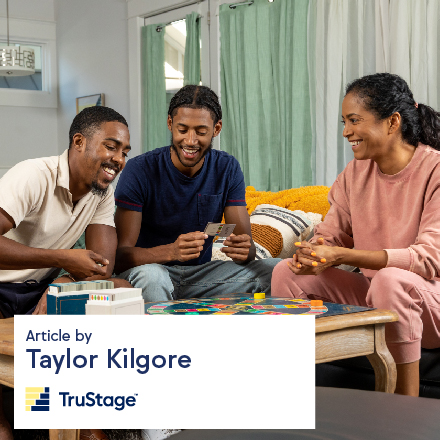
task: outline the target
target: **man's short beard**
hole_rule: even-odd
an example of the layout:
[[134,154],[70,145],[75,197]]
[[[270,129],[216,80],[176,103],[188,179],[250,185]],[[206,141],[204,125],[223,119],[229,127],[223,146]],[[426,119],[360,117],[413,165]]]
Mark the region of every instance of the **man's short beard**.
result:
[[193,167],[199,164],[202,159],[212,150],[213,146],[213,138],[212,136],[210,144],[209,146],[203,153],[198,161],[192,165],[188,165],[183,163],[178,153],[178,149],[177,148],[174,144],[172,134],[171,136],[171,148],[173,149],[182,165],[186,167]]
[[104,197],[107,193],[108,189],[108,186],[104,188],[100,187],[97,181],[93,181],[91,187],[91,193],[100,197]]

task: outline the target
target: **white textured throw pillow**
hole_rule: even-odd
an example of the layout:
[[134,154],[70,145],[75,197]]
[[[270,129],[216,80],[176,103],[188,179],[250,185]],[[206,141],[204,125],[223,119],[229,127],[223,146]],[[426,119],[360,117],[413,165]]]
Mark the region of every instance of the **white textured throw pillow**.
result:
[[322,215],[314,213],[307,213],[298,210],[293,211],[273,205],[263,204],[257,206],[250,217],[253,239],[257,248],[257,258],[261,259],[274,257],[281,258],[291,258],[296,250],[295,242],[302,241],[308,239],[316,225],[322,221]]

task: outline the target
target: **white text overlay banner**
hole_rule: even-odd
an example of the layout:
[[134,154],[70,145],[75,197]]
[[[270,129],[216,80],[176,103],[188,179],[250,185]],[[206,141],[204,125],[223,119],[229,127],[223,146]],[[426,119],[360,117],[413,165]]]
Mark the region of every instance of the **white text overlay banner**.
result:
[[94,427],[105,429],[177,428],[182,429],[304,429],[315,427],[315,369],[314,316],[284,315],[268,316],[82,316],[16,316],[14,324],[15,427],[19,429],[76,429]]

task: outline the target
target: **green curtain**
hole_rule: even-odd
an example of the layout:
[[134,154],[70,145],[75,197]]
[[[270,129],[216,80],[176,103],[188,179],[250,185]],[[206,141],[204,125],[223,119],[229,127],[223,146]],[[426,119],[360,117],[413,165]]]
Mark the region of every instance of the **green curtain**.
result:
[[142,151],[147,152],[167,144],[166,132],[167,111],[166,104],[165,62],[164,43],[165,26],[159,33],[156,27],[165,25],[154,24],[143,27],[141,36],[142,66]]
[[199,15],[196,11],[191,14],[186,15],[186,39],[184,59],[184,85],[191,84],[199,85],[200,81],[201,73],[200,48],[200,24]]
[[241,6],[231,10],[227,4],[220,5],[220,33],[221,95],[223,111],[223,129],[221,135],[221,148],[237,158],[242,168],[246,184],[254,186],[258,190],[268,190],[275,191],[312,184],[312,139],[307,59],[307,24],[308,0],[278,0],[270,4],[267,0],[256,0],[252,6]]

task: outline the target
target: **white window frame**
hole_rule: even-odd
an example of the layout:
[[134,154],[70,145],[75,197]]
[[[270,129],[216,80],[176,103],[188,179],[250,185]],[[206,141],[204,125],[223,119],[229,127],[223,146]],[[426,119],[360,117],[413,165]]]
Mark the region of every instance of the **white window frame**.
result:
[[[10,24],[10,28],[14,29],[14,33],[8,38],[15,43],[36,45],[41,46],[42,80],[42,90],[27,90],[0,88],[0,105],[5,106],[13,106],[34,107],[57,108],[58,104],[57,99],[57,73],[56,50],[56,27],[55,23],[49,22],[19,19],[9,19]],[[7,28],[7,20],[4,18],[0,18],[0,39],[5,42],[8,36],[4,32]]]
[[[183,46],[177,41],[173,38],[167,33],[165,33],[164,38],[165,44],[167,44],[178,52],[178,66],[177,71],[182,72],[183,74],[184,70],[183,62],[185,47]],[[165,28],[163,31],[167,32],[166,31]],[[178,32],[177,29],[176,32]]]

